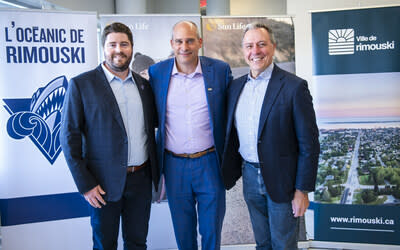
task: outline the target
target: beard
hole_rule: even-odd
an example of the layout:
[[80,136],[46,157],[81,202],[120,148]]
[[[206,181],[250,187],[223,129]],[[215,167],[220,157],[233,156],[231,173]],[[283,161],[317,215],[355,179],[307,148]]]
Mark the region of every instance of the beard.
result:
[[[132,54],[128,57],[127,55],[123,53],[118,53],[120,54],[115,54],[106,56],[106,60],[105,61],[108,67],[112,70],[116,72],[122,72],[128,69],[132,58]],[[121,65],[114,63],[114,59],[113,61],[114,56],[118,56],[117,55],[126,59],[125,63],[121,64]]]

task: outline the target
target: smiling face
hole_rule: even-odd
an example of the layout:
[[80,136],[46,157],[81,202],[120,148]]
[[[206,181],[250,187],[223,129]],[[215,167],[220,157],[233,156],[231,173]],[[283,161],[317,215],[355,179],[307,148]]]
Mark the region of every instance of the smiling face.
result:
[[255,28],[247,31],[243,37],[242,48],[244,56],[246,62],[250,67],[250,72],[252,77],[255,78],[261,73],[272,63],[275,50],[276,44],[272,43],[270,36],[267,30],[263,28]]
[[182,22],[177,24],[174,28],[173,32],[173,36],[171,40],[171,46],[174,52],[175,57],[178,68],[182,69],[182,70],[195,68],[197,66],[198,54],[199,49],[202,47],[202,39],[198,37],[197,28],[192,24],[188,22]]
[[112,71],[117,72],[121,72],[126,71],[129,67],[130,62],[132,58],[132,54],[133,50],[131,42],[128,38],[127,34],[123,33],[115,32],[117,33],[109,33],[106,38],[104,45],[105,66]]

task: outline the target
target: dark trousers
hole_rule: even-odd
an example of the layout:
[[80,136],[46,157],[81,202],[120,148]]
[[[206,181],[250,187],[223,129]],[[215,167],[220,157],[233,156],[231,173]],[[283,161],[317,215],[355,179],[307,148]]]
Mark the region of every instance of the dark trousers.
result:
[[152,187],[150,175],[150,169],[147,167],[136,172],[128,174],[122,198],[118,201],[114,202],[106,201],[108,203],[100,209],[91,207],[91,223],[93,235],[93,250],[116,250],[120,223],[120,219],[122,223],[122,235],[124,242],[124,250],[129,250],[146,249],[146,241],[148,230],[148,222],[150,217],[150,213],[152,193]]

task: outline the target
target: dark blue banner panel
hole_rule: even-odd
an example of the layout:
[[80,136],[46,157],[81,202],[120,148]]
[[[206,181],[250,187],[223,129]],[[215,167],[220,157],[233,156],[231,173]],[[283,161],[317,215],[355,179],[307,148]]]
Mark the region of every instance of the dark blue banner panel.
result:
[[385,244],[400,244],[400,239],[399,235],[400,231],[400,217],[398,213],[398,207],[394,206],[378,206],[346,205],[324,204],[314,203],[314,221],[319,221],[315,225],[315,239],[322,241],[352,242]]
[[62,194],[46,195],[27,197],[4,199],[0,199],[1,226],[8,226],[40,222],[76,218],[89,216],[89,205],[79,193],[66,193]]
[[313,75],[342,74],[372,73],[389,72],[400,72],[400,50],[399,46],[400,38],[399,26],[400,22],[400,7],[385,7],[383,8],[377,8],[337,11],[316,13],[312,13],[312,32],[313,54]]

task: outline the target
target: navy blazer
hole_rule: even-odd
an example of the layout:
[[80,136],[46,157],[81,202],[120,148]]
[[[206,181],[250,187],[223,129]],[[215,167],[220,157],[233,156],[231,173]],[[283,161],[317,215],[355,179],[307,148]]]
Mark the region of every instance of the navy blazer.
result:
[[[69,168],[80,193],[84,194],[99,184],[106,193],[104,198],[109,201],[116,201],[121,198],[125,184],[127,173],[126,169],[128,158],[128,139],[118,105],[109,83],[100,64],[97,68],[79,75],[70,80],[64,102],[60,135],[62,149]],[[148,139],[147,143],[152,177],[155,188],[158,188],[159,173],[156,155],[155,138],[155,129],[156,119],[154,97],[149,82],[132,71],[133,78],[138,88],[143,105],[145,128]]]
[[[273,71],[265,95],[261,111],[258,132],[258,141],[257,146],[260,166],[264,182],[268,193],[272,200],[276,202],[290,202],[293,198],[295,189],[310,191],[314,191],[317,173],[319,152],[320,148],[318,137],[319,135],[311,96],[306,81],[274,65]],[[232,188],[241,176],[241,167],[243,159],[238,151],[239,143],[234,121],[236,106],[241,92],[247,80],[248,74],[234,80],[228,90],[227,109],[228,115],[226,140],[222,168],[224,182],[227,189]]]
[[[226,91],[232,79],[231,69],[228,64],[222,61],[202,56],[199,57],[203,75],[208,105],[210,115],[211,127],[218,159],[220,164],[221,163],[224,141],[226,122]],[[167,94],[174,62],[174,58],[171,58],[153,65],[149,68],[150,82],[154,92],[159,124],[156,140],[157,140],[157,151],[160,168],[162,171],[164,163],[163,164],[165,145],[165,122],[166,112]]]

